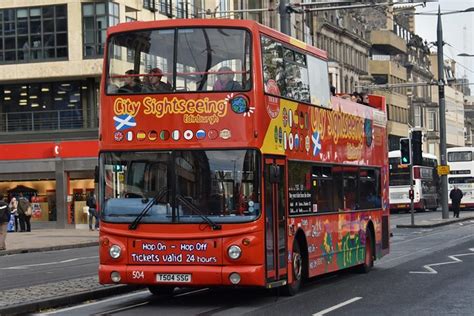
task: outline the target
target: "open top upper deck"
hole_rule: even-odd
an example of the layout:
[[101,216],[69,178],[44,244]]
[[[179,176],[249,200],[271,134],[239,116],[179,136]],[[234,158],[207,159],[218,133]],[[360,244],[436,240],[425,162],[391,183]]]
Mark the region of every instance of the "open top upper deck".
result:
[[295,158],[366,164],[382,164],[386,123],[385,103],[383,97],[369,96],[372,107],[329,95],[326,53],[252,21],[230,20],[172,20],[128,23],[110,28],[104,74],[101,113],[101,150],[165,150],[183,148],[258,148],[264,153],[287,155]]

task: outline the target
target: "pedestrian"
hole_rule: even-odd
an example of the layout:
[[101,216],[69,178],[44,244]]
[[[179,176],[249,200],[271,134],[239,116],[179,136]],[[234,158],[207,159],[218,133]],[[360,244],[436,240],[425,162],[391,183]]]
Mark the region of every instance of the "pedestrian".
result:
[[10,219],[10,211],[8,205],[4,200],[4,196],[3,193],[0,193],[0,251],[2,250],[6,250],[6,241],[7,229],[8,223]]
[[18,232],[19,228],[18,209],[17,211],[18,206],[18,202],[16,198],[17,197],[12,197],[12,198],[10,201],[9,206],[11,214],[14,218],[13,217],[14,223],[14,231],[17,232]]
[[17,206],[19,220],[20,228],[20,232],[30,232],[31,230],[31,224],[30,224],[32,213],[32,209],[29,201],[20,191],[18,201],[18,208]]
[[463,196],[463,193],[455,184],[454,187],[450,192],[449,198],[450,197],[452,201],[452,208],[454,213],[453,217],[458,218],[459,218],[460,208],[460,203]]
[[90,192],[90,194],[88,198],[87,199],[86,204],[89,208],[89,228],[91,232],[93,230],[92,225],[93,218],[95,218],[95,229],[98,230],[99,230],[99,220],[96,207],[96,198],[94,192]]

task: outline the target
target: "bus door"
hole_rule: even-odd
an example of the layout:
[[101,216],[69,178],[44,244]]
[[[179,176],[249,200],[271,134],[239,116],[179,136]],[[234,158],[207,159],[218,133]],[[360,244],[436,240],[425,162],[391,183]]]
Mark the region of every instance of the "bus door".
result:
[[286,197],[285,193],[286,187],[286,163],[284,158],[266,156],[264,160],[264,175],[265,223],[266,271],[266,279],[267,287],[274,287],[286,284],[287,278],[287,274],[286,219]]

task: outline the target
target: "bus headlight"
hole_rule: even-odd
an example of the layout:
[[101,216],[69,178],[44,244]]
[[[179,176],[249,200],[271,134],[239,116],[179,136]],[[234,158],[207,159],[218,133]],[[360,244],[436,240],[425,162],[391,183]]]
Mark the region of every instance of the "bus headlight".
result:
[[115,244],[111,246],[109,250],[109,253],[112,258],[115,259],[119,258],[121,254],[121,247]]
[[228,249],[228,255],[232,260],[236,260],[240,258],[242,252],[240,247],[236,245],[231,245]]

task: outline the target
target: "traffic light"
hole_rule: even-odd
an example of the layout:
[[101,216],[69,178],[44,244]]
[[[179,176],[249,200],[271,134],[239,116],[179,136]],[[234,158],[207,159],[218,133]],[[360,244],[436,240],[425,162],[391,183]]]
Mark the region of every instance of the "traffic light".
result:
[[413,165],[421,165],[423,164],[422,153],[422,131],[418,130],[416,130],[411,132],[411,136],[412,154],[412,159]]
[[401,164],[407,165],[411,164],[410,154],[411,150],[411,143],[409,138],[401,138],[400,141],[400,150],[401,154],[400,159]]

